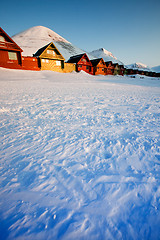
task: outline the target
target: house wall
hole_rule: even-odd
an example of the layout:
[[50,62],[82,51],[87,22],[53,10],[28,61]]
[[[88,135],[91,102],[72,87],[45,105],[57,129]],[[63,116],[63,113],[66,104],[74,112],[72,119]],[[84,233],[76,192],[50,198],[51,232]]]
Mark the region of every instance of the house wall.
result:
[[98,65],[93,67],[94,71],[94,75],[106,75],[106,66],[102,60],[97,64]]
[[106,71],[106,75],[113,75],[114,71],[114,68],[108,67],[107,67]]
[[98,67],[94,67],[94,75],[106,75],[106,72],[105,74],[106,71],[105,72],[106,69],[107,68],[96,66]]
[[88,58],[84,55],[76,65],[76,71],[78,71],[78,72],[82,70],[88,73],[93,75],[94,74],[94,70],[91,61],[90,63],[90,59],[88,62]]
[[52,47],[49,47],[42,53],[40,57],[43,58],[50,59],[54,60],[52,59],[56,60],[54,59],[60,60],[64,60],[63,56],[60,54],[58,52],[55,48],[51,46]]
[[113,75],[114,73],[114,65],[111,63],[108,64],[108,62],[106,62],[106,67],[107,65],[106,71],[106,75]]
[[39,62],[38,64],[38,59],[34,57],[22,57],[22,69],[26,70],[30,70],[39,71],[40,69]]
[[119,75],[123,76],[124,74],[124,68],[121,67],[119,70]]
[[93,75],[94,73],[93,67],[88,65],[81,65],[84,63],[80,64],[77,64],[76,67],[77,72],[82,71],[82,70],[88,73]]
[[64,72],[65,73],[67,73],[71,72],[76,71],[76,65],[72,63],[64,63],[63,73]]
[[[21,52],[19,51],[11,51],[0,49],[0,67],[8,68],[13,69],[21,69],[22,65],[21,64]],[[9,59],[9,54],[8,52],[16,53],[17,59],[13,60],[14,59]]]
[[119,73],[119,69],[117,65],[114,69],[114,75],[118,75]]
[[41,57],[40,61],[41,67],[40,66],[41,70],[49,70],[57,72],[63,72],[63,65],[64,65],[63,61],[56,60],[46,59],[42,59]]

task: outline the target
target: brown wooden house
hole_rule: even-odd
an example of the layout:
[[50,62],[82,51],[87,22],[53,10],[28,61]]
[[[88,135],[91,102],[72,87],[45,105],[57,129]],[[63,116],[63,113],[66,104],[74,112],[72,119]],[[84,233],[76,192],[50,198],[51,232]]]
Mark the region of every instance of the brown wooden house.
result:
[[69,58],[68,63],[72,63],[76,64],[76,71],[78,72],[82,70],[88,73],[93,75],[93,67],[91,62],[88,57],[86,53],[82,53],[84,54],[77,55],[70,57],[70,60]]
[[14,69],[21,69],[22,65],[22,58],[21,54],[22,50],[7,34],[1,27],[0,30],[0,67],[2,67]]
[[91,61],[93,68],[93,74],[96,75],[100,75],[98,74],[102,75],[106,75],[107,68],[105,63],[103,59],[104,58],[100,58],[92,60]]
[[39,60],[39,63],[41,70],[50,70],[58,72],[63,72],[64,66],[64,60],[65,60],[61,53],[58,50],[55,45],[51,42],[37,51],[34,55],[35,58],[36,56]]
[[109,61],[105,62],[107,68],[106,69],[106,75],[113,75],[114,73],[114,66],[112,62],[113,61]]
[[118,75],[119,73],[119,64],[117,63],[112,64],[114,65],[114,75]]

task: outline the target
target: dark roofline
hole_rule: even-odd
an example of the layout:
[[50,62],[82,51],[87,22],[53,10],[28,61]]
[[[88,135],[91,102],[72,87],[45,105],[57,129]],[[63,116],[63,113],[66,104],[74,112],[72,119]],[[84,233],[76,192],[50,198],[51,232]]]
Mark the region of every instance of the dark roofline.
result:
[[102,59],[104,58],[98,58],[96,59],[91,60],[91,62],[93,66],[97,66],[98,64],[101,60]]
[[65,60],[63,56],[54,44],[55,43],[51,42],[50,43],[41,48],[34,54],[33,55],[33,56],[38,57],[50,46],[53,45],[56,50],[58,53],[59,56],[60,54],[63,59],[64,60]]
[[35,54],[32,55],[37,57],[41,55],[44,51],[51,43],[48,44],[43,47],[39,49],[38,50]]
[[107,67],[110,63],[113,65],[113,62],[111,61],[106,61],[105,63]]
[[67,62],[70,63],[78,63],[81,58],[86,54],[84,53],[81,54],[72,56],[71,56]]

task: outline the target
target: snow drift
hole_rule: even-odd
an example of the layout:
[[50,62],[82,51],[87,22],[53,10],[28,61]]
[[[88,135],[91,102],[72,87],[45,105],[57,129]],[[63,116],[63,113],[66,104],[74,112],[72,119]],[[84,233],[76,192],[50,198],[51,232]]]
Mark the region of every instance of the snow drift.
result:
[[101,76],[97,77],[81,73],[64,74],[45,71],[37,72],[0,69],[0,86],[1,90],[0,101],[0,230],[1,239],[24,239],[28,240],[77,239],[89,239],[93,240],[102,239],[140,239],[159,239],[160,233],[160,180],[159,176],[160,164],[160,81],[146,77],[142,79],[138,76],[134,79],[126,77]]

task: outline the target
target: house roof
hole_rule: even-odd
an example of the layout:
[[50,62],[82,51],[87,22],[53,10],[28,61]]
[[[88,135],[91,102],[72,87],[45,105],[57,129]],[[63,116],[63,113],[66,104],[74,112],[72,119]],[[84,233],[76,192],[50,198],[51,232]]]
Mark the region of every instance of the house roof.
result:
[[[4,35],[7,39],[8,42],[9,40],[9,44],[11,42],[13,50],[15,47],[15,49],[20,51],[23,52],[23,51],[14,41],[0,26],[0,34]],[[11,49],[11,45],[9,45],[10,47]]]
[[[85,53],[77,55],[70,57],[70,59],[66,62],[71,63],[78,63],[83,56],[86,55],[87,56],[87,54]],[[87,57],[87,58],[88,58],[89,57]]]
[[38,50],[33,56],[38,57],[40,57],[45,50],[50,47],[53,47],[56,51],[58,54],[59,56],[60,54],[64,61],[64,57],[62,55],[53,43],[54,42],[52,42],[48,44]]
[[108,61],[106,62],[105,63],[107,67],[111,62],[111,65],[113,65],[113,62],[112,61]]
[[103,62],[104,62],[103,58],[99,58],[97,59],[91,60],[91,62],[93,66],[97,66],[100,61],[103,60]]

